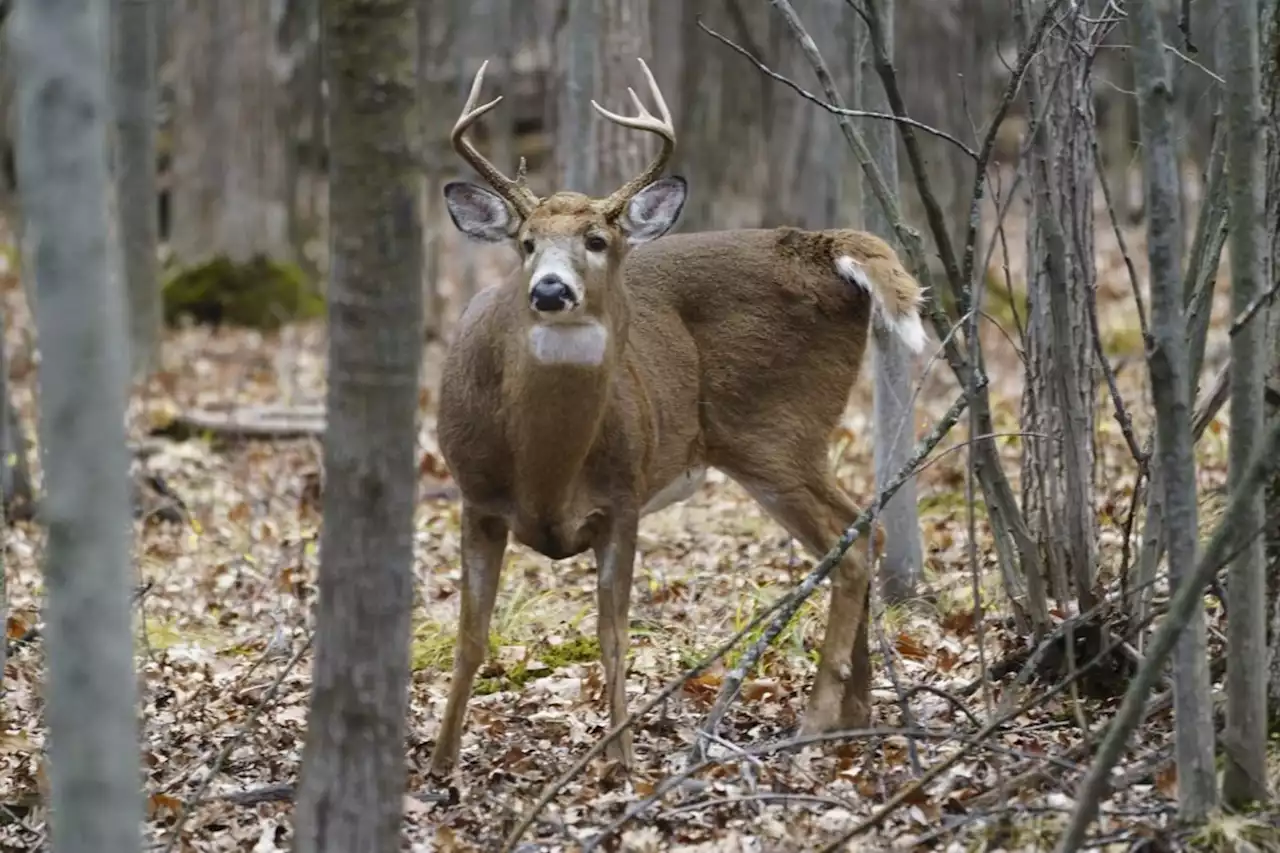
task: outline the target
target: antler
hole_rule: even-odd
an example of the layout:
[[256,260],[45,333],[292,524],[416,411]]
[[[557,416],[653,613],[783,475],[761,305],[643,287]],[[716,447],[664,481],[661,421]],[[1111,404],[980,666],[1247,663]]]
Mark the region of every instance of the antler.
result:
[[630,86],[628,91],[639,115],[635,117],[627,117],[608,111],[592,99],[591,104],[596,111],[605,118],[623,127],[650,132],[659,136],[662,141],[661,151],[642,173],[629,181],[602,202],[601,208],[607,216],[612,217],[618,215],[633,196],[659,176],[675,148],[675,135],[671,113],[651,72],[642,57],[639,61],[647,79],[651,93],[657,105],[661,118],[653,117]]
[[508,178],[494,165],[482,155],[465,136],[466,131],[482,116],[491,110],[503,99],[501,95],[492,101],[477,107],[476,103],[479,97],[487,64],[487,59],[480,67],[474,79],[470,93],[462,112],[456,122],[451,134],[451,140],[455,151],[475,169],[496,192],[510,203],[521,217],[527,217],[541,200],[524,185],[525,168],[523,158],[515,180]]

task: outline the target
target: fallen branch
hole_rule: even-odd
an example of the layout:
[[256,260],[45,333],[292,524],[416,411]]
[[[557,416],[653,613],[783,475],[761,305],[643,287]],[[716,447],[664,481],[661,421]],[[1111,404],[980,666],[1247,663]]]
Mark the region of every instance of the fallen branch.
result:
[[243,439],[280,440],[323,436],[325,431],[325,413],[323,404],[294,407],[272,406],[241,407],[222,409],[199,409],[179,413],[167,424],[151,431],[150,435],[161,435],[178,440],[185,440],[195,435],[210,433],[224,438]]
[[282,668],[236,734],[232,736],[218,753],[210,770],[193,796],[184,802],[183,807],[172,829],[172,833],[164,849],[164,853],[172,853],[178,844],[184,826],[192,811],[201,804],[206,793],[213,780],[220,772],[223,765],[232,752],[241,742],[267,708],[273,706],[275,699],[288,675],[306,652],[310,649],[314,638],[313,634],[309,633],[305,642],[298,648],[290,659]]
[[[863,512],[819,563],[797,587],[765,609],[731,637],[680,676],[669,683],[655,696],[621,722],[613,727],[567,770],[544,790],[532,807],[507,837],[501,849],[505,853],[509,853],[535,820],[543,808],[623,731],[632,726],[636,720],[670,697],[689,680],[698,676],[774,614],[778,614],[768,628],[776,636],[823,579],[827,577],[856,539],[865,532],[874,516],[893,493],[887,489],[878,495],[871,509]],[[966,394],[957,399],[939,422],[919,444],[907,463],[890,484],[895,491],[958,421],[969,402]],[[983,376],[982,389],[987,385]]]

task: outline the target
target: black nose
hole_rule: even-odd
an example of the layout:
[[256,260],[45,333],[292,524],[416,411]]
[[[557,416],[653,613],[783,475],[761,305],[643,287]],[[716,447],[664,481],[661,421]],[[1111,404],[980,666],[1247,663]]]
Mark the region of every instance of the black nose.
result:
[[534,309],[541,312],[557,312],[567,309],[573,300],[571,292],[567,285],[557,276],[552,273],[544,276],[535,283],[531,291],[531,301]]

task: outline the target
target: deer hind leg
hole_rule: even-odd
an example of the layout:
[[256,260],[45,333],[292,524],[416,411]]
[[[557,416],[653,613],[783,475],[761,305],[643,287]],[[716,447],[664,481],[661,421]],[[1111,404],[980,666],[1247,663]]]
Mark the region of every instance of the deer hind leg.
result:
[[[851,546],[831,575],[831,600],[818,670],[801,727],[801,734],[865,727],[870,721],[870,669],[868,633],[869,571],[865,557],[865,543],[860,541]],[[855,505],[823,467],[810,466],[790,470],[776,481],[789,484],[785,491],[755,477],[740,481],[752,496],[817,559],[822,559],[858,515]],[[813,473],[797,483],[797,472],[807,469]]]
[[429,765],[429,773],[439,776],[447,775],[457,761],[466,711],[476,674],[487,652],[489,631],[508,538],[508,525],[497,517],[480,517],[464,503],[461,516],[462,578],[461,604],[452,680],[443,718]]
[[[608,537],[595,546],[598,576],[598,632],[610,714],[610,729],[627,718],[626,681],[626,657],[629,646],[629,610],[639,518],[632,514],[629,518],[615,519],[611,525]],[[606,756],[619,762],[628,769],[634,765],[633,739],[631,729],[625,729],[606,747]]]

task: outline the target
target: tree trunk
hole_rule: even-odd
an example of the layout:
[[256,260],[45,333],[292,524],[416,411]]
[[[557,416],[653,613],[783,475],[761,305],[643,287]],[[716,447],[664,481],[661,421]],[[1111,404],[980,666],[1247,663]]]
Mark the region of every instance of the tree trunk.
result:
[[[874,444],[876,487],[882,490],[909,458],[916,442],[910,354],[898,337],[873,324],[875,389],[874,400],[875,439]],[[880,520],[887,538],[881,564],[881,584],[887,601],[898,602],[913,595],[922,570],[923,554],[914,477],[906,482],[881,512]],[[888,121],[864,120],[864,134],[872,154],[890,189],[899,187],[896,128]],[[870,64],[870,55],[861,75],[861,109],[884,113],[891,112],[881,82]],[[868,194],[863,205],[864,228],[897,245],[893,230],[879,201]],[[894,0],[877,0],[875,7],[885,33],[886,44],[891,50],[894,40]]]
[[[1219,43],[1220,68],[1225,69],[1228,134],[1228,174],[1230,205],[1231,304],[1233,317],[1242,315],[1263,290],[1262,252],[1267,248],[1262,226],[1265,210],[1259,98],[1258,0],[1229,0]],[[1262,538],[1251,536],[1240,547],[1230,566],[1228,592],[1227,716],[1223,797],[1225,804],[1238,808],[1253,802],[1266,802],[1267,790],[1266,664],[1264,551]],[[1265,320],[1256,317],[1231,337],[1229,481],[1234,498],[1264,435],[1263,387]],[[1248,495],[1248,509],[1239,522],[1247,530],[1260,530],[1263,520],[1262,494]]]
[[162,314],[158,275],[157,243],[158,233],[156,174],[156,51],[155,0],[113,0],[114,26],[114,61],[116,141],[115,148],[115,184],[120,216],[121,258],[127,296],[131,373],[134,379],[144,378],[158,362]]
[[47,527],[45,637],[48,665],[46,718],[49,730],[52,848],[56,853],[140,850],[142,810],[129,589],[131,583],[129,487],[124,433],[126,350],[123,292],[111,273],[107,136],[109,118],[108,5],[97,0],[43,0],[19,3],[8,25],[18,85],[17,173],[38,298],[35,313],[40,344],[41,429],[47,495],[41,514]]
[[[1262,66],[1265,155],[1265,250],[1263,254],[1263,280],[1272,286],[1280,274],[1280,0],[1263,0],[1260,30],[1265,36]],[[1280,473],[1270,481],[1266,495],[1265,541],[1267,568],[1270,668],[1268,689],[1270,713],[1274,719],[1280,717]],[[1280,416],[1280,300],[1274,300],[1268,310],[1266,413],[1269,424]]]
[[[635,90],[652,113],[656,111],[637,60],[643,59],[652,66],[652,51],[648,0],[597,0],[596,59],[598,71],[594,78],[594,98],[605,108],[625,115],[633,113],[634,108],[626,94],[628,86]],[[610,193],[641,172],[657,153],[657,140],[654,135],[626,128],[604,119],[592,110],[591,131],[597,160],[593,184],[585,185],[582,191],[597,195]]]
[[[1152,0],[1130,0],[1128,28],[1133,49],[1142,146],[1148,232],[1148,254],[1151,271],[1151,316],[1152,342],[1148,362],[1156,415],[1155,463],[1160,467],[1172,587],[1195,569],[1198,531],[1197,485],[1191,428],[1186,338],[1187,325],[1181,283],[1179,199],[1176,178],[1177,160],[1172,128],[1173,96],[1161,25]],[[1217,799],[1214,759],[1214,738],[1203,607],[1196,608],[1179,638],[1173,659],[1176,748],[1180,817],[1198,823],[1215,807]]]
[[[1095,132],[1089,62],[1077,43],[1087,38],[1082,8],[1063,20],[1065,38],[1048,39],[1027,80],[1029,111],[1033,116],[1047,104],[1048,112],[1033,139],[1030,179],[1032,213],[1028,236],[1027,374],[1023,403],[1023,428],[1037,436],[1024,440],[1023,474],[1024,512],[1038,542],[1051,585],[1062,606],[1066,604],[1073,583],[1081,612],[1092,607],[1092,584],[1096,562],[1097,523],[1094,508],[1094,404],[1092,332],[1087,308],[1096,275],[1093,246],[1093,136]],[[1033,5],[1025,2],[1019,18],[1024,39],[1028,37]]]
[[404,746],[409,670],[408,644],[412,601],[413,519],[416,490],[416,441],[423,312],[420,272],[422,241],[416,198],[414,45],[416,33],[413,0],[386,0],[372,7],[362,0],[328,0],[324,9],[326,78],[329,87],[331,238],[334,253],[329,294],[329,382],[324,459],[324,510],[314,671],[309,722],[298,798],[296,850],[317,853],[359,850],[382,853],[398,851],[406,775]]
[[189,267],[220,255],[238,263],[260,255],[280,261],[294,257],[289,243],[285,143],[279,127],[282,86],[277,77],[277,48],[271,3],[216,0],[177,0],[175,15],[175,85],[171,248],[178,263]]
[[[558,96],[556,105],[554,185],[557,190],[572,190],[589,194],[598,188],[596,176],[599,165],[594,146],[593,122],[602,120],[589,104],[592,97],[605,106],[622,91],[606,93],[597,87],[596,77],[600,14],[596,0],[566,0],[567,12],[558,33],[556,56],[560,58]],[[612,104],[612,109],[618,112],[618,104]]]

